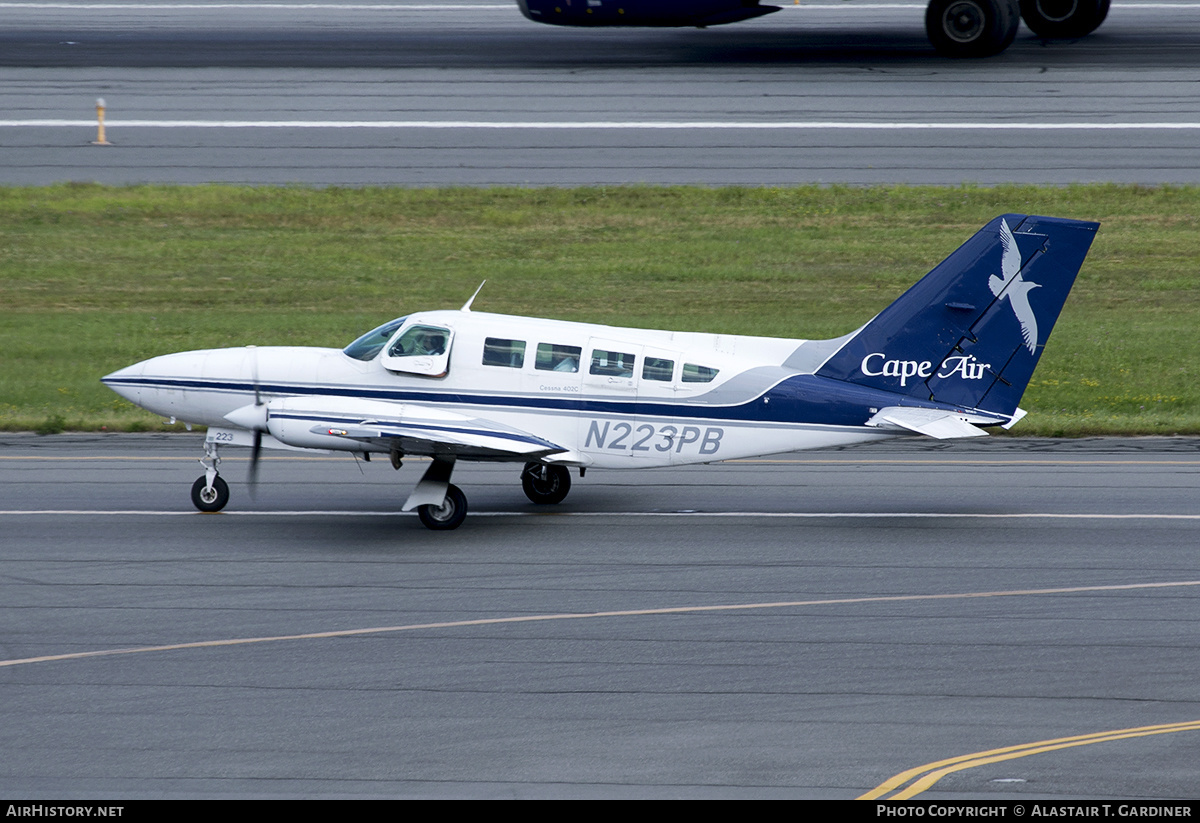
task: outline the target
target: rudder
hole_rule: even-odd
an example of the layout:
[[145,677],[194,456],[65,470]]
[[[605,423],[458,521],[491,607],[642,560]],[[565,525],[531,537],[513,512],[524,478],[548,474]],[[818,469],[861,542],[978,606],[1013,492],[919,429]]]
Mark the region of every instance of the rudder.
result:
[[817,375],[930,401],[1010,415],[1015,411],[1094,238],[1099,223],[1009,213],[994,219],[859,331],[817,370]]

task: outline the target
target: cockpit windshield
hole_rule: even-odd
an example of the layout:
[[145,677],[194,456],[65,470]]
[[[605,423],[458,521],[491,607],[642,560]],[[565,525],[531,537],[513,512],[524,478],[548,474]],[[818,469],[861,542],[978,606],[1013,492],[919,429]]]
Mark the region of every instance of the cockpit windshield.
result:
[[370,361],[376,357],[390,338],[408,317],[404,316],[376,328],[358,338],[342,351],[348,356],[364,362]]

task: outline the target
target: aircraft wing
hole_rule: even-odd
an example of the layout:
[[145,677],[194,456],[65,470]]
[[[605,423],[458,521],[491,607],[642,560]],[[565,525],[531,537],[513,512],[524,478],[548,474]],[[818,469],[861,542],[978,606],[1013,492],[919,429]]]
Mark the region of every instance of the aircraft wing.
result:
[[274,400],[267,404],[267,427],[270,434],[285,443],[317,448],[330,444],[330,438],[355,440],[408,454],[425,455],[449,455],[488,459],[534,459],[567,451],[563,447],[531,433],[498,422],[413,403],[397,403],[359,398],[333,396],[329,397],[293,397]]

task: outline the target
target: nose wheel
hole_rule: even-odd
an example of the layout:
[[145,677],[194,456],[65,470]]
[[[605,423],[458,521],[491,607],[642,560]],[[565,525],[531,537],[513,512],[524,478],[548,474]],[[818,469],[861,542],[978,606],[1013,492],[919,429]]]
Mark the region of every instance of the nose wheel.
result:
[[224,508],[230,499],[228,484],[218,475],[217,468],[220,462],[216,442],[205,442],[205,456],[199,460],[206,473],[197,479],[192,487],[191,498],[194,505],[199,511],[209,513],[217,512]]
[[199,511],[208,513],[217,512],[224,508],[228,502],[230,494],[228,484],[220,477],[215,475],[210,485],[207,476],[200,476],[192,486],[191,495],[193,504]]

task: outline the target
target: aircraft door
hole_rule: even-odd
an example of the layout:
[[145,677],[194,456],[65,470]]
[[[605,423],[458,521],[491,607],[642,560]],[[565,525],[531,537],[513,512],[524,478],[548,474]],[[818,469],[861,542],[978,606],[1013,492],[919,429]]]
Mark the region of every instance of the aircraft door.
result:
[[583,373],[583,413],[579,419],[581,450],[592,458],[596,465],[617,467],[630,464],[630,458],[649,461],[658,456],[649,445],[655,428],[636,417],[643,353],[643,346],[593,337],[584,352],[584,358],[581,364]]
[[638,380],[635,369],[643,347],[592,337],[585,352],[585,357],[582,363],[584,394],[590,396],[595,395],[597,399],[634,401],[637,397]]

